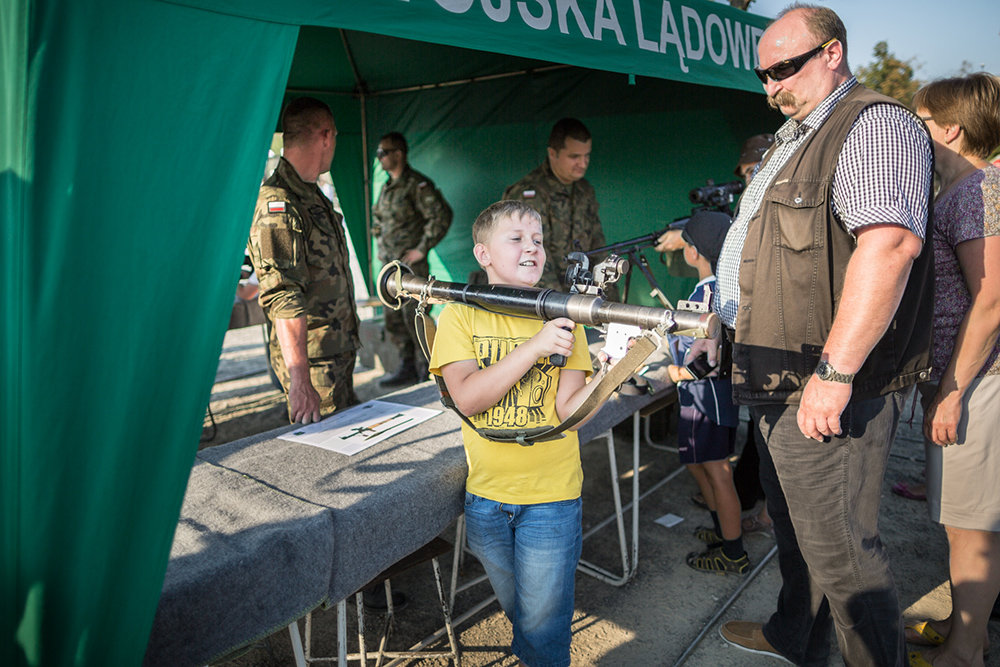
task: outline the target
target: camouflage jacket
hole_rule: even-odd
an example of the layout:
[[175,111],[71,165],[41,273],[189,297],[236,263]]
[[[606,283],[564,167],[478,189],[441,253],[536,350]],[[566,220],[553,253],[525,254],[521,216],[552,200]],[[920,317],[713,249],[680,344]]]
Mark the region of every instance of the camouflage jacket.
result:
[[402,258],[403,254],[410,249],[417,249],[426,255],[447,233],[453,217],[452,210],[432,181],[424,175],[406,166],[399,178],[385,183],[372,210],[373,220],[373,235],[378,238],[379,258],[383,263]]
[[607,245],[598,214],[598,206],[594,189],[585,178],[566,186],[555,178],[547,159],[543,164],[504,191],[503,199],[523,200],[540,214],[541,218],[546,260],[542,277],[537,286],[561,290],[566,290],[562,283],[568,264],[565,258],[571,252],[577,250],[586,251]]
[[[248,243],[248,249],[259,280],[259,302],[269,320],[307,317],[307,353],[310,360],[327,358],[335,354],[353,351],[360,347],[359,329],[346,237],[340,216],[316,184],[303,182],[292,165],[282,157],[273,175],[267,179],[260,189]],[[276,343],[276,333],[272,327],[271,346],[273,353]]]

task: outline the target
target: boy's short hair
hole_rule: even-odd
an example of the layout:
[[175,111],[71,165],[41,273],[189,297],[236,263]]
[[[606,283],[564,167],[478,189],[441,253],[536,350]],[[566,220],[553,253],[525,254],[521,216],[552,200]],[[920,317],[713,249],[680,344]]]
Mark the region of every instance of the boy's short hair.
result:
[[731,218],[727,214],[716,211],[698,211],[691,216],[681,230],[682,239],[697,250],[700,255],[708,259],[714,271],[718,261],[727,234],[731,224]]
[[502,200],[492,204],[480,213],[473,224],[472,231],[474,243],[486,243],[501,218],[528,215],[540,222],[541,218],[537,212],[522,200]]

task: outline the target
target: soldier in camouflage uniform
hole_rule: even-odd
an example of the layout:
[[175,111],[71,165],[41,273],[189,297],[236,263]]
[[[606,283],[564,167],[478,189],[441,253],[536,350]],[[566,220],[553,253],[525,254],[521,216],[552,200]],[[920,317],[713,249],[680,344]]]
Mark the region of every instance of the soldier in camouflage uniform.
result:
[[247,247],[259,280],[259,300],[270,325],[270,354],[272,367],[286,391],[290,422],[313,423],[334,410],[358,403],[353,387],[353,370],[360,339],[346,237],[340,216],[315,183],[321,173],[328,170],[335,150],[337,130],[329,107],[314,98],[300,98],[289,103],[282,116],[284,156],[260,190]]
[[503,199],[523,200],[541,215],[546,261],[542,277],[537,286],[564,291],[568,288],[562,283],[569,263],[564,259],[571,251],[586,251],[607,245],[598,214],[598,205],[593,187],[584,177],[589,165],[592,143],[591,134],[583,123],[574,118],[563,118],[554,125],[549,138],[546,161],[519,181],[505,189]]
[[[452,211],[440,192],[429,178],[411,168],[407,161],[408,148],[405,138],[397,131],[382,136],[376,154],[382,167],[391,177],[384,185],[373,209],[373,234],[378,240],[378,257],[383,264],[397,259],[410,267],[416,275],[427,278],[429,274],[428,253],[445,236],[453,217]],[[408,300],[401,310],[384,309],[385,329],[389,339],[399,352],[400,364],[394,373],[388,374],[379,381],[382,387],[396,387],[427,379],[426,363],[418,344],[414,327],[415,301]]]

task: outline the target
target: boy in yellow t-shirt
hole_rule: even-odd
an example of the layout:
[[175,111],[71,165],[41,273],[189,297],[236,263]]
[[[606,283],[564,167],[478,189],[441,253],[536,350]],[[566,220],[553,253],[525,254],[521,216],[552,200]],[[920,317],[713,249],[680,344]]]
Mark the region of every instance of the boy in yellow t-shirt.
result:
[[[562,439],[527,446],[484,439],[463,423],[463,437],[469,469],[466,487],[465,514],[469,547],[483,565],[513,629],[512,652],[529,667],[560,667],[570,665],[571,622],[574,608],[574,576],[582,545],[581,504],[582,471],[577,433],[568,430]],[[440,316],[429,370],[443,377],[458,409],[479,428],[517,429],[557,424],[571,414],[591,390],[585,378],[593,372],[583,327],[563,317],[548,322],[494,313],[459,304],[447,304]],[[531,288],[539,281],[546,260],[539,215],[521,201],[506,200],[491,205],[479,215],[473,226],[474,254],[492,284]],[[559,353],[568,359],[564,368],[554,366],[548,358]]]

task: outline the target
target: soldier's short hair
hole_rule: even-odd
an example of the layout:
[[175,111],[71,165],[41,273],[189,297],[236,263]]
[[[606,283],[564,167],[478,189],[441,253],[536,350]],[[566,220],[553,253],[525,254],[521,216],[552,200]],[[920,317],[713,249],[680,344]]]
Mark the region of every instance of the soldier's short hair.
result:
[[951,124],[960,126],[964,134],[963,151],[983,159],[987,159],[1000,143],[1000,78],[985,72],[978,72],[965,76],[936,80],[919,89],[913,97],[913,108],[929,110],[934,122],[940,126]]
[[566,117],[559,120],[553,127],[548,140],[548,147],[558,151],[565,147],[567,137],[582,142],[586,142],[591,140],[591,134],[585,125],[579,119]]
[[539,213],[523,201],[519,200],[501,200],[490,205],[477,216],[472,228],[473,240],[475,244],[487,242],[492,233],[501,219],[525,216],[530,216],[540,223],[541,219]]
[[317,131],[324,129],[327,121],[333,121],[333,115],[328,105],[318,99],[310,97],[300,97],[289,102],[282,113],[281,124],[283,135],[283,145],[288,146],[305,143]]
[[394,148],[401,150],[404,155],[408,155],[408,145],[404,136],[399,132],[393,131],[382,136],[379,143],[387,142]]

